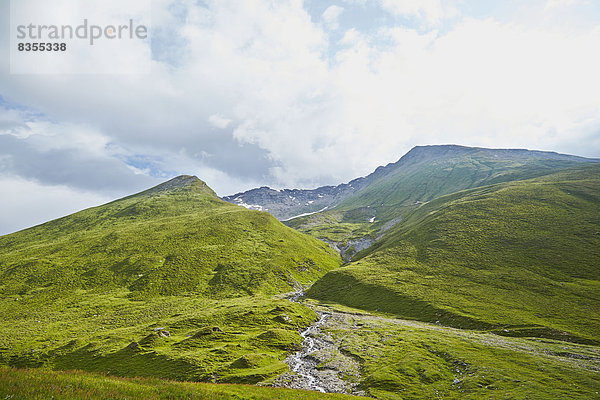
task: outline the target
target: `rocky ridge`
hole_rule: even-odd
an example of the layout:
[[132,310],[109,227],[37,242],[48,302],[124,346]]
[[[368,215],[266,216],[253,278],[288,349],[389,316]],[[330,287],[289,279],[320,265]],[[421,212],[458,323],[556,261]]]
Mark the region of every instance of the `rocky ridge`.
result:
[[522,149],[490,149],[469,147],[454,145],[435,145],[431,146],[416,146],[397,161],[378,168],[370,174],[336,186],[324,186],[313,189],[283,189],[279,190],[264,186],[221,198],[226,201],[254,210],[267,211],[281,221],[285,221],[301,216],[313,214],[333,208],[354,194],[364,189],[372,184],[402,168],[417,168],[423,164],[459,156],[481,154],[494,158],[509,158],[515,160],[535,159],[548,160],[559,160],[575,162],[599,162],[600,160],[561,154],[553,152],[534,151]]

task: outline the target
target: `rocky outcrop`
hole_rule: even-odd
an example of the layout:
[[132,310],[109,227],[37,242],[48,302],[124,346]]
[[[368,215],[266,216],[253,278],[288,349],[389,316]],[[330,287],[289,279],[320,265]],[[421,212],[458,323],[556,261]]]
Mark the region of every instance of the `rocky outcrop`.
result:
[[331,208],[338,204],[351,194],[363,187],[359,182],[355,184],[347,184],[336,186],[326,186],[311,190],[289,189],[277,190],[267,187],[263,187],[230,196],[224,197],[223,200],[255,210],[267,211],[280,220],[287,220],[298,216],[311,214]]
[[391,171],[396,164],[389,164],[384,167],[379,167],[370,175],[358,178],[346,183],[335,186],[324,186],[314,189],[307,190],[303,189],[286,189],[278,190],[267,187],[261,187],[221,198],[225,201],[255,210],[266,211],[282,221],[327,210],[336,206],[347,198],[371,184],[375,180]]

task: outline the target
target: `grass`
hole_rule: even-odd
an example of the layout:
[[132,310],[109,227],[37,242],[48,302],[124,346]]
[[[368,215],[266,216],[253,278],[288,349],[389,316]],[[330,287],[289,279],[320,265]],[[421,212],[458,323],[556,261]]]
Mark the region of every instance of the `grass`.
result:
[[307,284],[340,264],[339,256],[326,244],[288,228],[267,213],[251,211],[219,200],[201,181],[197,180],[180,187],[167,186],[168,190],[155,189],[0,238],[0,294],[19,295],[34,291],[52,296],[56,292],[78,289],[111,288],[127,288],[142,298],[154,295],[200,294],[211,297],[227,297],[260,293],[273,294],[291,290],[296,282]]
[[[16,367],[40,367],[54,369],[77,369],[133,377],[140,376],[192,381],[254,383],[265,382],[287,370],[287,365],[283,361],[289,352],[297,350],[302,340],[298,331],[316,321],[315,313],[308,308],[284,299],[280,300],[254,296],[215,300],[192,296],[172,296],[156,297],[143,301],[131,299],[128,291],[99,293],[80,290],[70,296],[57,298],[50,304],[42,304],[34,297],[13,297],[0,300],[2,325],[0,329],[0,363]],[[168,332],[168,337],[163,337],[160,332]]]
[[403,317],[464,328],[494,330],[516,336],[534,336],[558,338],[584,343],[600,342],[600,221],[600,166],[593,165],[526,181],[498,184],[441,197],[419,207],[400,224],[393,228],[373,247],[360,253],[357,261],[329,273],[309,289],[308,295],[321,300],[335,302],[362,309],[384,311]]
[[163,399],[208,399],[213,400],[238,399],[257,400],[262,399],[301,400],[334,399],[349,399],[354,397],[336,394],[325,394],[299,390],[262,387],[247,385],[214,384],[183,382],[178,382],[154,378],[120,378],[77,371],[58,372],[41,369],[20,369],[0,367],[0,398],[8,400],[66,399],[142,399],[146,400]]
[[581,164],[582,160],[553,158],[538,154],[527,154],[523,156],[511,151],[492,150],[454,146],[433,146],[413,149],[398,162],[396,167],[367,187],[342,202],[335,210],[353,210],[361,207],[370,206],[376,210],[382,209],[384,214],[400,206],[414,205],[417,201],[423,203],[453,192],[492,184],[530,179],[553,173],[558,170],[575,166]]
[[600,351],[597,346],[566,344],[560,341],[501,337],[492,334],[466,330],[447,328],[435,325],[356,314],[338,314],[327,327],[326,331],[338,345],[342,352],[360,361],[362,375],[360,384],[370,395],[380,399],[543,399],[586,399],[597,398],[600,391],[600,378],[597,371],[600,366]]

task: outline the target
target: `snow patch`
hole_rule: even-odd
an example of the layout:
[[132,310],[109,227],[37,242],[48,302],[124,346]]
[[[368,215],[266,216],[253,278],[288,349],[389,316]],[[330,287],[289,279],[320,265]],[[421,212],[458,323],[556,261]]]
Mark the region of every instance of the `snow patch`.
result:
[[263,211],[263,207],[260,205],[247,204],[242,202],[239,202],[238,206],[239,205],[251,210]]
[[305,216],[313,215],[314,214],[325,211],[327,208],[328,210],[328,206],[327,206],[322,209],[317,211],[306,213],[301,214],[285,219],[279,220],[283,222],[291,220],[297,218]]

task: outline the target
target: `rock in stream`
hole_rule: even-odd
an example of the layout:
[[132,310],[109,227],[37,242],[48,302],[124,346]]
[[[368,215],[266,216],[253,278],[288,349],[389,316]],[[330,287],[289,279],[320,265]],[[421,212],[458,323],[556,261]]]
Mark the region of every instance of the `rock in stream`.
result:
[[[312,390],[328,393],[365,394],[356,390],[357,383],[360,376],[358,362],[350,357],[343,355],[339,350],[339,344],[334,342],[330,336],[325,333],[323,329],[334,317],[331,313],[316,311],[319,317],[318,321],[301,332],[303,340],[301,350],[289,356],[286,360],[291,370],[274,380],[273,386]],[[304,292],[295,292],[289,299],[298,303]],[[340,375],[353,378],[352,381],[341,379]]]

